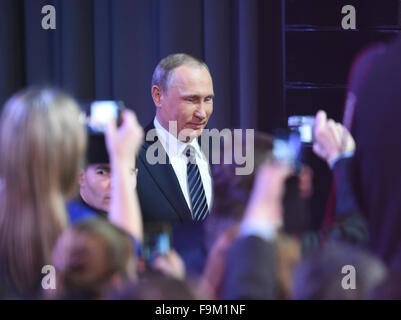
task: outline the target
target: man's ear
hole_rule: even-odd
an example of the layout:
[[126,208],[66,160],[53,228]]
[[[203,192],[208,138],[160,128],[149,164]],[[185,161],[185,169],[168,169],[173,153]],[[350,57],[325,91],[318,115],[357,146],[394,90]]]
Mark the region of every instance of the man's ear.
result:
[[79,171],[78,182],[80,186],[82,185],[84,176],[84,169],[80,169]]
[[161,107],[162,94],[162,90],[159,86],[153,85],[155,86],[152,86],[151,92],[154,103],[156,107]]

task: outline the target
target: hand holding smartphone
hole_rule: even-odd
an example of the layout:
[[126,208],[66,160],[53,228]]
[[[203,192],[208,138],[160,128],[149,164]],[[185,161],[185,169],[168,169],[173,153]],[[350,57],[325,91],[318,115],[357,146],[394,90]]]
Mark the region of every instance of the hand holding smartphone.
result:
[[290,164],[297,172],[301,166],[300,156],[301,148],[301,142],[299,133],[297,132],[286,129],[277,129],[274,136],[273,149],[273,156],[276,161],[284,162]]
[[302,166],[301,157],[301,149],[302,145],[300,133],[297,131],[286,129],[280,129],[275,132],[275,137],[273,147],[273,156],[276,161],[284,162],[290,164],[294,169],[294,174],[286,179],[284,189],[285,189],[282,203],[283,207],[283,220],[284,232],[291,234],[301,234],[310,228],[310,218],[306,201],[301,196],[299,186],[299,175]]

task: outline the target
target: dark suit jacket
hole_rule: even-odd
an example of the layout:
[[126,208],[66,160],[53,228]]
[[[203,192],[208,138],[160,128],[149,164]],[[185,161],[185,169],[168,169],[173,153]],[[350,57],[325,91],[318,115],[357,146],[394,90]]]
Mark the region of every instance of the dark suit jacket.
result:
[[[203,235],[203,223],[193,223],[190,209],[188,206],[172,166],[166,153],[159,140],[155,137],[154,141],[145,141],[139,153],[137,164],[138,169],[137,190],[142,212],[143,222],[166,222],[172,226],[172,246],[179,254],[183,260],[186,266],[187,273],[192,275],[201,273],[205,262],[205,257]],[[158,151],[164,153],[161,155],[166,157],[167,164],[151,164],[146,160],[146,151],[153,151],[157,148]],[[146,134],[154,127],[152,122],[145,130]]]
[[[187,221],[192,221],[192,215],[180,187],[179,182],[176,176],[167,154],[161,143],[156,136],[153,141],[146,141],[146,134],[154,127],[152,122],[145,130],[145,141],[139,153],[137,164],[138,169],[137,190],[141,207],[144,222],[157,221],[164,221],[170,223],[181,223]],[[166,159],[167,164],[150,164],[146,157],[148,151],[153,154]]]
[[[156,135],[154,141],[145,141],[139,153],[137,164],[138,169],[137,190],[142,212],[144,222],[155,221],[164,221],[172,223],[188,221],[192,220],[190,210],[182,193],[179,183],[167,154]],[[150,146],[154,147],[151,150],[155,156],[165,157],[167,164],[150,164],[145,156]],[[150,129],[154,129],[153,123],[146,128],[145,138]]]

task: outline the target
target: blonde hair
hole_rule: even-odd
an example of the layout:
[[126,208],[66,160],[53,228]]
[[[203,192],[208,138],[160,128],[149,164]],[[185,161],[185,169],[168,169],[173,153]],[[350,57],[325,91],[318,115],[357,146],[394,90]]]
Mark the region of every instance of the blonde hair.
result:
[[0,254],[3,272],[6,278],[18,292],[23,294],[36,291],[40,283],[42,266],[51,262],[51,253],[56,240],[68,221],[63,198],[73,195],[78,181],[78,170],[82,163],[86,142],[85,126],[79,121],[80,114],[78,106],[70,96],[53,89],[37,89],[33,88],[19,92],[6,102],[0,121],[0,176],[1,180],[0,205]]

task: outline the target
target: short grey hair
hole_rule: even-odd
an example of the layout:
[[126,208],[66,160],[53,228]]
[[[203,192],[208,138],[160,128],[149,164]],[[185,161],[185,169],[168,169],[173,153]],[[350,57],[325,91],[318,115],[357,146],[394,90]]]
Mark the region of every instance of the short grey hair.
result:
[[156,67],[153,74],[152,79],[152,86],[158,86],[164,91],[168,89],[169,82],[173,73],[174,69],[175,69],[183,65],[187,65],[199,67],[204,67],[210,72],[208,67],[205,62],[192,56],[188,54],[182,53],[175,53],[177,54],[172,54],[162,59]]

